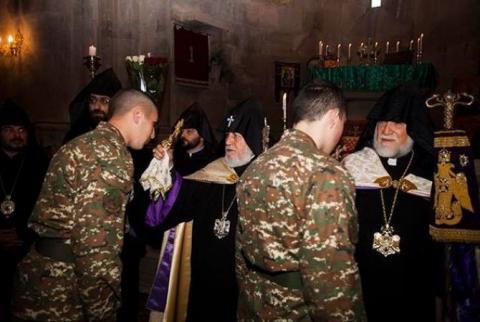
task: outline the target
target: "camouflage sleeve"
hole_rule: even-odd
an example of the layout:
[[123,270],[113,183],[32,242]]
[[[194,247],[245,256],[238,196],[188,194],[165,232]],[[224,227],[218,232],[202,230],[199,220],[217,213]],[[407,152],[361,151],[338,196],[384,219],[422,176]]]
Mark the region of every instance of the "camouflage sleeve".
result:
[[125,184],[123,178],[118,177],[115,172],[98,166],[91,169],[86,179],[88,183],[81,192],[77,194],[75,203],[77,208],[75,212],[77,216],[71,238],[73,251],[75,256],[75,266],[80,296],[88,320],[100,320],[115,317],[115,311],[120,293],[120,285],[121,265],[119,257],[123,237],[124,223],[123,218],[128,191],[124,191]]
[[350,238],[351,225],[356,225],[356,215],[353,201],[354,197],[346,185],[339,181],[339,174],[334,171],[327,171],[315,173],[310,184],[310,190],[306,198],[305,213],[303,220],[303,229],[302,244],[299,251],[300,269],[304,285],[304,297],[311,310],[310,314],[313,320],[344,321],[365,321],[358,270],[353,256],[354,248]]

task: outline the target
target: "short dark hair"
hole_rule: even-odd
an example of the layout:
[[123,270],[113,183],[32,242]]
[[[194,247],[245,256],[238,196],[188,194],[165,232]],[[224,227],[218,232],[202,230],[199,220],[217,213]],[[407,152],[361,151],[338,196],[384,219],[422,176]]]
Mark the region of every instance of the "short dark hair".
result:
[[304,86],[297,97],[294,101],[293,106],[294,109],[293,122],[295,124],[303,120],[310,121],[320,120],[326,112],[337,107],[342,115],[346,115],[346,103],[341,90],[333,84],[325,81],[314,81]]
[[121,90],[114,95],[111,100],[109,104],[109,111],[107,117],[108,120],[113,116],[120,116],[128,112],[136,106],[140,106],[150,113],[157,109],[155,104],[151,98],[145,94],[140,91],[133,89],[129,89],[125,90]]

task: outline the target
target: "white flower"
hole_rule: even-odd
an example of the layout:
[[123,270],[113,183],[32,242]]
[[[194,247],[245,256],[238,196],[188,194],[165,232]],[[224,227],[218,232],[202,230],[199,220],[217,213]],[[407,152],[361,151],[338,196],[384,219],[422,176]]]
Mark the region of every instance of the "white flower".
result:
[[132,61],[132,60],[131,56],[126,56],[126,61]]
[[139,58],[139,63],[142,64],[144,63],[145,55],[140,55]]
[[137,56],[133,56],[132,58],[133,62],[138,62],[139,61],[139,57]]

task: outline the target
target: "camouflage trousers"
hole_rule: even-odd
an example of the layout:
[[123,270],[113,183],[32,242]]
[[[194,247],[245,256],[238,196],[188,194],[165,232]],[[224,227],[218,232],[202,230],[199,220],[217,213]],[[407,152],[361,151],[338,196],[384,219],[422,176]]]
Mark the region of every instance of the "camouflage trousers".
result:
[[108,295],[107,293],[103,303],[98,303],[98,310],[104,312],[103,316],[98,319],[87,319],[80,297],[78,286],[78,281],[74,269],[74,264],[59,261],[40,255],[33,247],[29,254],[19,263],[14,283],[14,291],[12,305],[12,312],[17,321],[51,321],[66,322],[73,321],[77,322],[92,321],[115,321],[115,313],[117,305],[117,300],[113,293]]

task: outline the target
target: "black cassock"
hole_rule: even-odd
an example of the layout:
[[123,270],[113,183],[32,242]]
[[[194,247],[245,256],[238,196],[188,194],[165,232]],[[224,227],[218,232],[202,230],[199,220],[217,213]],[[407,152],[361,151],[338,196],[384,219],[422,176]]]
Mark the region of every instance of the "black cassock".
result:
[[[166,220],[162,225],[162,229],[167,229],[173,227],[179,223],[188,221],[193,219],[191,265],[191,277],[187,321],[218,321],[227,322],[236,320],[236,312],[238,292],[235,273],[235,233],[238,216],[238,211],[235,194],[235,184],[206,183],[188,180],[184,180],[176,201]],[[215,220],[222,218],[222,198],[223,200],[223,212],[230,208],[226,219],[230,221],[230,227],[228,235],[220,239],[214,233]],[[241,172],[237,167],[236,172]]]
[[[384,223],[384,218],[379,189],[363,190],[357,189],[356,203],[359,215],[359,239],[356,251],[356,257],[360,271],[365,306],[369,322],[421,321],[425,322],[434,321],[435,315],[435,295],[440,285],[441,257],[442,252],[439,245],[433,242],[429,234],[429,220],[432,209],[429,199],[399,191],[395,209],[391,221],[395,234],[400,236],[400,252],[386,257],[372,248],[374,232],[379,232]],[[410,154],[397,160],[397,166],[389,166],[386,158],[381,158],[382,164],[393,179],[399,179],[406,167],[410,158]],[[431,180],[432,173],[422,172],[420,164],[422,159],[415,154],[409,173]],[[394,197],[395,189],[391,187],[383,190],[387,217],[388,218]]]

